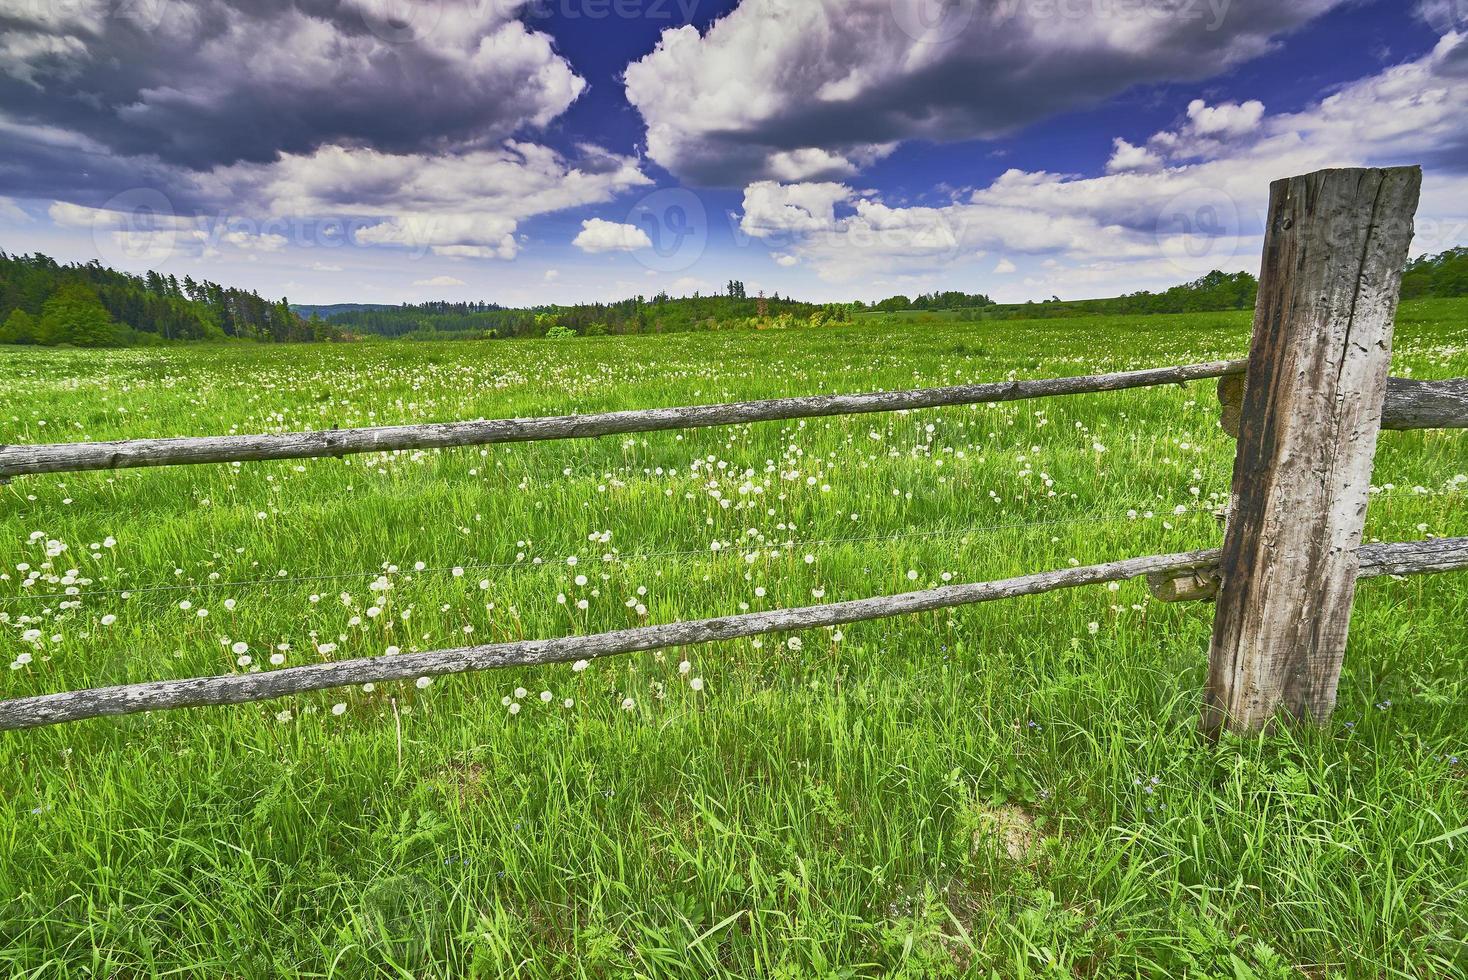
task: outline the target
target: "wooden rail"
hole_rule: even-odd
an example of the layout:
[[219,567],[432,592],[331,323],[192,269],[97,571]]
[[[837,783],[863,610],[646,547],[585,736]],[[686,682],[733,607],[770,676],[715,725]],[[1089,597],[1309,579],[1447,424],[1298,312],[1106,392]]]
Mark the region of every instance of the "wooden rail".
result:
[[[782,632],[834,626],[1168,573],[1212,572],[1218,568],[1219,550],[1202,551],[1135,558],[987,582],[947,586],[902,594],[544,640],[519,641],[400,655],[364,658],[260,672],[143,683],[37,696],[0,702],[0,730],[22,729],[105,716],[129,715],[149,711],[255,702],[331,688],[509,667],[528,667]],[[1367,546],[1361,549],[1361,577],[1423,574],[1468,568],[1468,538]]]
[[[1380,427],[1386,430],[1459,429],[1468,428],[1468,378],[1427,381],[1393,377],[1388,379]],[[1245,374],[1223,376],[1218,383],[1218,393],[1222,408],[1221,426],[1231,437],[1238,438],[1247,382]]]
[[554,440],[854,414],[864,414],[1117,391],[1217,378],[1245,371],[1245,361],[1218,362],[1065,378],[980,383],[940,388],[846,395],[819,395],[684,407],[633,410],[582,415],[506,419],[333,430],[287,434],[189,437],[99,442],[0,446],[0,480],[21,475],[175,465],[340,456],[383,451]]

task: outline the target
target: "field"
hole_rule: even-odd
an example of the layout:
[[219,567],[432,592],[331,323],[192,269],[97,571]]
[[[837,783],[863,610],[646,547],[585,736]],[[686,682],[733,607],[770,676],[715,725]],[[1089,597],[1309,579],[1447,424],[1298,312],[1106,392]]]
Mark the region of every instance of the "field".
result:
[[[1122,977],[1468,977],[1468,577],[1449,575],[1362,585],[1336,719],[1328,729],[1210,745],[1194,736],[1212,612],[1207,604],[1160,605],[1138,582],[804,634],[558,667],[385,685],[255,705],[147,715],[0,735],[0,974],[19,977]],[[858,597],[1217,544],[1233,458],[1211,383],[1077,398],[607,439],[321,460],[15,479],[0,495],[0,697],[565,633]],[[862,324],[834,329],[475,343],[207,347],[93,352],[0,348],[0,443],[265,431],[613,409],[1130,369],[1244,355],[1247,313],[1030,322]],[[1367,535],[1385,541],[1468,534],[1468,433],[1384,433]],[[1425,378],[1468,375],[1468,302],[1420,301],[1402,307],[1393,373]]]

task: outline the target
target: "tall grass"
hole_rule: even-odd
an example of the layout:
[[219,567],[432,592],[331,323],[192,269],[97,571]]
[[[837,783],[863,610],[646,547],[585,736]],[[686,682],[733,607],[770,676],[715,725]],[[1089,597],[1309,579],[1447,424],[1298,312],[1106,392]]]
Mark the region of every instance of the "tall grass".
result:
[[[1326,729],[1209,746],[1194,735],[1212,609],[1154,604],[1140,585],[1051,595],[933,615],[565,667],[381,685],[257,705],[102,720],[0,737],[0,973],[24,977],[228,976],[233,977],[1468,976],[1467,579],[1443,577],[1362,585],[1336,720]],[[1037,402],[485,449],[18,479],[0,493],[0,696],[302,663],[828,601],[1215,544],[1233,456],[1209,384]],[[559,341],[97,352],[0,350],[0,442],[266,431],[610,409],[1119,370],[1244,354],[1247,314],[876,328]],[[1468,534],[1468,436],[1384,433],[1367,536],[1388,540]],[[1432,300],[1403,307],[1393,371],[1421,378],[1468,375],[1468,305]]]

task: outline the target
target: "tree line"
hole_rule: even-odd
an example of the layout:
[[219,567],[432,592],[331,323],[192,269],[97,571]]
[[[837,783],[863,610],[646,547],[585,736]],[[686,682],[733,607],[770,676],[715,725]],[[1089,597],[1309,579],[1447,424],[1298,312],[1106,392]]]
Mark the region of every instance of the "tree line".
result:
[[901,294],[881,300],[871,305],[870,309],[881,312],[924,311],[944,311],[966,309],[976,309],[996,305],[994,300],[984,294],[968,294],[961,291],[935,291],[910,298]]
[[[957,311],[959,320],[973,320],[1199,312],[1253,308],[1259,284],[1249,273],[1210,272],[1196,280],[1156,292],[1142,291],[1106,299],[998,304],[984,294],[937,290],[911,298],[899,295],[874,303],[807,303],[777,294],[748,296],[743,281],[729,279],[723,293],[675,298],[665,292],[608,302],[509,308],[490,302],[432,302],[342,310],[323,319],[313,311],[305,318],[284,299],[269,301],[253,291],[151,271],[141,276],[109,269],[97,262],[62,264],[44,254],[11,255],[0,250],[0,344],[112,346],[187,340],[243,340],[278,342],[354,339],[362,335],[426,340],[510,337],[560,337],[697,331],[743,327],[773,329],[849,322],[859,310],[883,313]],[[1402,298],[1468,296],[1468,246],[1414,259],[1403,273]]]
[[1402,298],[1407,299],[1426,297],[1455,297],[1468,296],[1468,247],[1457,247],[1435,255],[1425,255],[1411,262],[1404,274],[1402,285]]
[[726,293],[675,298],[663,291],[651,297],[640,295],[617,301],[509,309],[490,303],[420,303],[387,308],[348,310],[330,315],[327,322],[354,333],[414,339],[596,336],[696,331],[746,327],[774,329],[848,322],[855,304],[812,304],[777,295],[748,297],[742,281],[730,280]]
[[982,319],[1005,319],[1067,317],[1094,315],[1151,315],[1253,309],[1257,298],[1258,284],[1256,277],[1246,272],[1230,273],[1215,270],[1193,281],[1155,292],[1145,290],[1110,298],[1064,301],[1056,297],[1046,301],[997,306],[981,315]]
[[236,339],[275,342],[341,339],[341,329],[316,318],[305,319],[292,310],[287,300],[270,301],[253,292],[187,276],[182,279],[152,271],[140,276],[103,267],[99,262],[62,264],[44,254],[12,255],[0,251],[0,344],[72,345],[85,347],[143,345],[167,341]]

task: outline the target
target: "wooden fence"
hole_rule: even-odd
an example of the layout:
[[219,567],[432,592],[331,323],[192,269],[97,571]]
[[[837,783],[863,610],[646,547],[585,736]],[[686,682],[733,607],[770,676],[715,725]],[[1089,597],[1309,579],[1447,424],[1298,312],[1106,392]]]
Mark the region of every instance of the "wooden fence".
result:
[[1222,549],[1128,559],[1007,579],[812,606],[574,636],[349,660],[262,672],[142,683],[0,701],[0,731],[163,709],[248,702],[361,683],[560,662],[877,619],[1142,577],[1164,600],[1217,599],[1202,727],[1205,732],[1260,730],[1278,716],[1322,722],[1334,705],[1356,582],[1362,578],[1468,570],[1468,538],[1361,546],[1376,435],[1383,428],[1468,428],[1468,379],[1424,383],[1388,377],[1393,324],[1421,181],[1419,168],[1329,170],[1273,184],[1258,305],[1249,359],[1062,379],[1016,381],[908,391],[824,396],[546,418],[493,420],[275,435],[186,438],[0,447],[0,480],[37,473],[340,455],[378,451],[572,438],[1085,394],[1218,378],[1224,426],[1238,438],[1232,496]]

